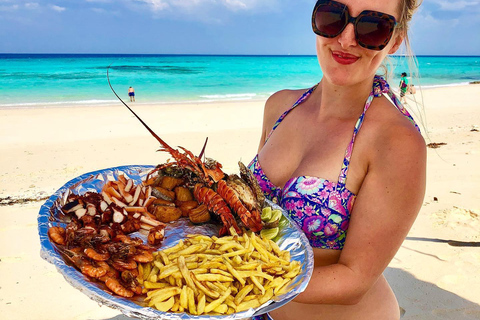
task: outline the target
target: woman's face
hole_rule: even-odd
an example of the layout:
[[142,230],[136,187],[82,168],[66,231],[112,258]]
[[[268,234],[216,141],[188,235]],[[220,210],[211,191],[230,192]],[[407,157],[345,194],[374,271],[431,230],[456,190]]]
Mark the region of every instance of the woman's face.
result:
[[[395,31],[387,46],[381,51],[372,50],[361,47],[356,41],[353,23],[349,23],[340,35],[334,38],[327,38],[317,35],[316,42],[317,56],[325,78],[335,85],[347,86],[356,84],[368,79],[371,80],[387,54],[394,53],[399,47],[404,37]],[[350,15],[355,17],[365,10],[377,11],[389,14],[395,17],[398,22],[399,18],[398,8],[400,0],[387,1],[383,0],[336,0],[347,5]]]

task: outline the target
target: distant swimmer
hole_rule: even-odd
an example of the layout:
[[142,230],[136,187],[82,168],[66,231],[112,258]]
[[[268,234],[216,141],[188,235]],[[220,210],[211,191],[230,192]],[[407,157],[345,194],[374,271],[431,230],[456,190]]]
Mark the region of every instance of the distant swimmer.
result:
[[135,92],[134,88],[130,86],[128,90],[128,94],[130,98],[130,102],[135,102]]

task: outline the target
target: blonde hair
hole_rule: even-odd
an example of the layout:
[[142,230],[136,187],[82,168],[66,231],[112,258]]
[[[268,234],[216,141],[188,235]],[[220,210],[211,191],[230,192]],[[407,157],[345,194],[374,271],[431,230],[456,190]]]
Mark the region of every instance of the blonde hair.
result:
[[[423,96],[420,85],[420,77],[418,67],[418,62],[416,57],[414,54],[410,44],[409,35],[410,23],[415,12],[421,4],[423,0],[400,0],[399,9],[400,17],[396,28],[396,32],[400,32],[403,34],[404,38],[403,44],[404,52],[399,54],[407,59],[408,70],[407,74],[411,80],[411,85],[414,81],[417,85],[418,91],[420,98],[418,102],[413,95],[414,102],[413,106],[408,105],[407,108],[418,123],[422,127],[424,132],[426,133],[426,120],[425,111],[423,107]],[[383,73],[389,82],[393,76],[394,72],[396,73],[391,59],[387,56],[381,66],[382,73]]]
[[422,0],[401,0],[399,6],[400,18],[396,27],[397,31],[403,33],[404,37],[405,56],[409,57],[408,58],[408,65],[411,78],[412,77],[418,78],[418,63],[416,58],[412,51],[409,39],[409,32],[410,23],[415,12],[418,9],[422,2]]

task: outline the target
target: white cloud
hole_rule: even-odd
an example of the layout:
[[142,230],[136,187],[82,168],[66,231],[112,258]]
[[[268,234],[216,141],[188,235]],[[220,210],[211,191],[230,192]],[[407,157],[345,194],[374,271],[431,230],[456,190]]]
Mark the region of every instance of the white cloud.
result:
[[112,3],[112,0],[85,0],[86,2],[93,3]]
[[0,12],[3,11],[14,11],[18,9],[20,7],[17,5],[1,5],[0,8]]
[[427,15],[420,16],[419,23],[423,25],[423,28],[430,29],[434,28],[435,29],[439,29],[445,25],[446,23],[450,26],[454,26],[458,25],[460,21],[459,20],[458,18],[444,19],[438,19],[433,16],[430,14],[425,14]]
[[170,6],[167,0],[137,0],[138,2],[142,2],[146,4],[154,11],[161,11],[170,7]]
[[39,4],[35,2],[27,2],[29,3],[25,3],[25,8],[30,9],[37,9],[39,6]]
[[248,10],[253,10],[262,7],[270,7],[278,2],[280,0],[180,0],[133,0],[136,2],[145,3],[155,12],[161,11],[169,9],[180,8],[187,9],[189,12],[200,8],[201,9],[219,7],[224,7],[231,11]]
[[226,7],[235,10],[241,9],[244,10],[248,10],[249,8],[250,7],[255,4],[255,2],[254,0],[252,4],[252,1],[238,0],[224,0],[223,3]]
[[107,11],[105,9],[101,8],[93,7],[95,8],[91,8],[92,11],[96,13],[106,13]]
[[449,11],[458,11],[466,9],[478,9],[480,5],[480,0],[465,0],[455,1],[449,0],[451,1],[445,0],[433,0],[433,2],[440,6],[441,11],[442,10]]
[[65,7],[61,7],[56,5],[51,5],[51,9],[58,12],[62,12],[66,10],[66,8]]

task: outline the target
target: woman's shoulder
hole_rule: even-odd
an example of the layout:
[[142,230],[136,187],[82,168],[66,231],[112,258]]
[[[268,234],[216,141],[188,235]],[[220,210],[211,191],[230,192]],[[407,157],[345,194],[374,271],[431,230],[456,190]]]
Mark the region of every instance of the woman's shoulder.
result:
[[367,140],[372,141],[371,146],[373,153],[377,155],[379,159],[385,159],[385,153],[398,153],[398,155],[415,157],[426,150],[426,145],[423,137],[409,118],[403,114],[386,98],[383,97],[372,103],[371,109],[366,113],[365,124],[365,135],[368,135]]
[[278,91],[271,95],[267,100],[266,105],[267,105],[273,108],[273,107],[277,106],[279,108],[287,108],[292,106],[300,97],[307,89],[295,89],[297,90],[289,89],[284,89],[279,91]]
[[294,104],[301,96],[307,89],[299,89],[295,90],[289,89],[285,89],[274,93],[267,100],[265,104],[265,118],[277,118],[286,111],[291,108]]

